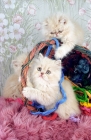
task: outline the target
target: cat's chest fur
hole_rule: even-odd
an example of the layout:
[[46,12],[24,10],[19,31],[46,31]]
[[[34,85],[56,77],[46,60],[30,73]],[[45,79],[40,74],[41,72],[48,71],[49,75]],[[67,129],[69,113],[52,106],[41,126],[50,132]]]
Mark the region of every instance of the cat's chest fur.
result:
[[59,89],[59,85],[57,84],[48,84],[50,85],[45,84],[38,82],[40,83],[34,84],[33,83],[34,88],[44,92],[50,92],[54,93],[55,92],[59,93],[60,92]]

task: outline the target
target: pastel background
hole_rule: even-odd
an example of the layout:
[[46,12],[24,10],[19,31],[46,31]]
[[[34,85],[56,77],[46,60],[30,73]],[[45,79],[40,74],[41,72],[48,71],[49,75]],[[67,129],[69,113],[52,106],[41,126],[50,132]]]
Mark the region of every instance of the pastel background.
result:
[[83,28],[85,32],[85,39],[83,43],[83,45],[90,49],[91,51],[91,0],[0,0],[0,94],[1,94],[5,81],[10,74],[12,73],[12,69],[11,62],[16,56],[24,52],[30,52],[33,47],[34,47],[36,43],[43,40],[43,38],[41,34],[41,24],[46,17],[55,13],[59,12],[63,12],[70,16],[80,24]]

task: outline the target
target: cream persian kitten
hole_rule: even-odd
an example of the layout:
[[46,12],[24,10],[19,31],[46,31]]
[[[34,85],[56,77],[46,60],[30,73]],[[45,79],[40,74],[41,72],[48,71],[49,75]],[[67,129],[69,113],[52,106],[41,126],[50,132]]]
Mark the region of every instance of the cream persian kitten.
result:
[[54,37],[55,37],[61,40],[64,43],[56,50],[55,54],[55,58],[57,59],[62,58],[68,54],[75,46],[76,45],[81,45],[83,44],[84,34],[82,28],[74,21],[70,19],[70,18],[63,14],[60,14],[50,17],[43,22],[42,32],[43,34],[46,38],[46,39],[50,39]]
[[3,96],[6,98],[14,98],[21,97],[21,84],[19,80],[19,77],[21,73],[22,64],[23,64],[27,56],[27,54],[20,54],[16,59],[12,61],[12,65],[13,67],[14,73],[9,76],[6,81],[3,91]]
[[13,99],[20,97],[21,97],[21,85],[19,81],[19,76],[16,74],[12,74],[7,78],[3,91],[3,97],[8,98],[15,98]]
[[[32,62],[31,68],[29,69],[27,74],[28,76],[28,83],[30,82],[32,86],[28,86],[24,88],[22,92],[24,96],[25,97],[32,101],[35,100],[39,103],[43,105],[44,105],[47,110],[52,108],[54,107],[56,102],[62,98],[59,87],[59,83],[58,82],[60,81],[62,65],[61,67],[61,60],[53,60],[43,56],[42,54],[39,54],[38,58],[34,58],[34,60]],[[67,99],[64,103],[59,105],[58,109],[56,111],[58,114],[60,118],[67,119],[72,115],[76,115],[80,114],[79,104],[78,103],[76,99],[75,94],[69,81],[65,80],[64,80],[62,84],[63,87],[66,93]]]
[[20,76],[21,74],[21,72],[22,66],[28,54],[22,53],[24,54],[20,54],[20,55],[15,58],[17,59],[12,60],[12,65],[14,70],[14,74],[15,73]]

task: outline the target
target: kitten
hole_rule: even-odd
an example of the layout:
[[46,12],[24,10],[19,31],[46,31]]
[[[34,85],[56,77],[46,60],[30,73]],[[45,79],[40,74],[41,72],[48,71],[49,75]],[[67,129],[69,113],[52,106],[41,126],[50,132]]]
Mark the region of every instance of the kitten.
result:
[[8,98],[15,98],[13,99],[20,97],[22,97],[21,92],[22,88],[21,90],[21,84],[18,79],[19,79],[18,75],[14,73],[15,74],[11,74],[6,81],[3,91],[3,97]]
[[[59,83],[58,82],[60,81],[62,65],[61,67],[61,60],[53,60],[43,56],[42,54],[39,54],[38,58],[34,58],[34,60],[32,62],[31,69],[30,67],[27,74],[28,76],[28,82],[32,83],[33,86],[25,87],[22,92],[24,96],[25,97],[32,101],[35,100],[39,103],[43,105],[44,105],[47,110],[52,108],[54,107],[56,102],[62,98],[59,87]],[[80,114],[79,104],[78,103],[76,99],[75,94],[73,91],[71,84],[66,80],[64,80],[62,84],[63,87],[66,93],[67,99],[63,104],[59,105],[59,106],[56,112],[57,112],[60,118],[67,119],[72,115],[76,115]]]
[[21,88],[22,90],[21,86],[21,82],[19,81],[19,77],[21,73],[22,64],[23,64],[27,56],[27,54],[21,54],[14,60],[12,60],[12,64],[14,72],[14,73],[9,76],[6,81],[3,91],[3,96],[6,98],[15,98],[22,97],[21,92]]
[[42,33],[46,38],[46,39],[50,39],[54,37],[55,37],[61,40],[64,43],[56,50],[55,54],[55,58],[57,59],[61,58],[61,59],[67,55],[75,46],[76,45],[82,45],[84,37],[84,34],[82,28],[74,21],[70,19],[70,18],[63,14],[57,14],[59,15],[55,15],[51,17],[50,17],[43,22]]
[[14,70],[14,74],[15,73],[18,75],[22,74],[21,73],[21,69],[24,62],[27,56],[27,54],[23,54],[25,53],[19,55],[19,57],[18,55],[16,59],[12,60],[12,65]]

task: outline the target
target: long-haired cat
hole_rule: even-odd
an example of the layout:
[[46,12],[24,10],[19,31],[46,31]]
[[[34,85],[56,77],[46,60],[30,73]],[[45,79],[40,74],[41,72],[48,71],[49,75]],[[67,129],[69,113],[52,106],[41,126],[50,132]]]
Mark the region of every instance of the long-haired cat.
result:
[[5,85],[3,91],[3,97],[8,98],[15,98],[13,99],[20,97],[21,97],[21,83],[19,81],[19,76],[16,74],[11,74],[7,79],[5,83]]
[[[29,69],[27,74],[28,76],[28,82],[33,83],[29,85],[34,85],[32,86],[28,86],[24,88],[22,92],[24,96],[25,97],[32,101],[35,100],[39,103],[43,105],[44,105],[47,110],[52,108],[54,107],[56,102],[62,98],[62,94],[60,92],[59,85],[58,81],[59,82],[61,75],[62,66],[61,65],[61,60],[54,60],[50,59],[47,57],[45,57],[41,54],[39,54],[38,58],[34,58],[34,60],[32,62],[31,68]],[[67,99],[63,104],[59,105],[58,109],[56,111],[60,117],[64,119],[68,119],[71,115],[76,115],[80,114],[79,104],[78,103],[76,99],[75,94],[69,81],[65,80],[64,80],[62,84],[63,87],[66,93]]]
[[27,56],[27,54],[23,53],[18,56],[13,60],[12,61],[12,66],[14,70],[14,74],[15,73],[18,75],[22,74],[21,73],[21,69],[24,62]]
[[14,72],[14,73],[9,76],[6,81],[5,84],[3,91],[3,96],[6,98],[16,98],[21,97],[21,81],[20,83],[19,78],[21,71],[22,65],[24,62],[27,56],[27,54],[20,54],[16,59],[12,60],[12,64]]
[[43,23],[42,31],[43,35],[47,38],[45,39],[50,39],[54,37],[55,37],[61,40],[64,43],[56,50],[55,54],[55,58],[57,59],[61,58],[61,59],[69,53],[75,46],[76,45],[81,45],[83,44],[84,34],[82,29],[76,22],[72,20],[64,14],[61,14],[57,13],[59,14],[50,17],[46,19]]

